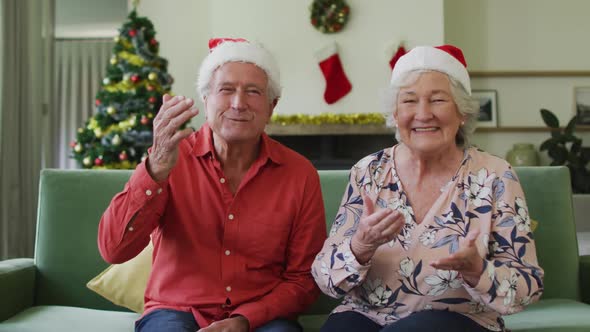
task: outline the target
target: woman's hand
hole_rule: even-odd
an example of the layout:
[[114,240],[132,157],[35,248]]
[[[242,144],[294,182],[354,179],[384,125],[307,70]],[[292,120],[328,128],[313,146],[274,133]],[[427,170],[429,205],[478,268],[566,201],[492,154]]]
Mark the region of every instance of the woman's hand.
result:
[[365,264],[372,258],[378,247],[393,240],[399,233],[405,222],[403,215],[398,212],[388,208],[375,212],[374,203],[365,195],[361,194],[364,205],[364,209],[356,232],[351,239],[351,249],[357,260],[361,264]]
[[431,262],[429,266],[442,270],[454,270],[460,273],[465,281],[469,286],[474,287],[478,284],[484,268],[484,261],[478,252],[475,243],[479,234],[479,230],[475,230],[470,232],[469,232],[465,238],[461,239],[460,248],[458,251],[445,258],[439,259]]
[[166,179],[177,161],[179,143],[193,132],[192,128],[179,129],[183,124],[198,114],[198,110],[192,107],[194,103],[193,99],[188,99],[183,96],[178,96],[172,97],[166,93],[163,97],[163,103],[153,122],[153,145],[146,164],[147,169],[151,177],[157,182]]

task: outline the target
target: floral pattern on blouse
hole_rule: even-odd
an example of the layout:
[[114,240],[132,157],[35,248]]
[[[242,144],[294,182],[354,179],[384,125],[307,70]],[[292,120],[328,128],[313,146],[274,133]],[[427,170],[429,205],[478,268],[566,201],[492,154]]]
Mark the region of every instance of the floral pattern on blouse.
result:
[[[521,311],[523,307],[539,299],[543,290],[543,270],[538,264],[526,201],[517,176],[506,161],[474,148],[466,149],[460,166],[454,177],[441,189],[441,193],[422,222],[418,225],[412,208],[395,169],[393,159],[394,147],[365,157],[352,167],[349,182],[329,235],[321,252],[317,255],[312,267],[313,276],[324,293],[344,300],[333,312],[356,311],[384,326],[420,310],[450,310],[466,315],[489,330],[496,331],[506,330],[501,316]],[[358,226],[363,209],[362,191],[375,202],[376,208],[391,208],[402,213],[406,222],[398,236],[392,241],[379,247],[370,261],[363,266],[357,261],[350,248],[350,241]],[[428,264],[432,261],[449,255],[460,249],[460,242],[474,228],[481,230],[476,245],[485,262],[479,283],[471,288],[457,271],[435,269]]]

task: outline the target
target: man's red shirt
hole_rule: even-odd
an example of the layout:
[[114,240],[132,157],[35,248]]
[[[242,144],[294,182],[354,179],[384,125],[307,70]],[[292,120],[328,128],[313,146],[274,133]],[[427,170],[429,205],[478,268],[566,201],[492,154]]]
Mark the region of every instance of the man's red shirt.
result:
[[325,213],[317,171],[308,160],[263,134],[258,157],[243,178],[235,195],[231,191],[214,152],[211,129],[206,125],[180,143],[178,162],[165,181],[157,183],[150,177],[143,162],[137,167],[123,191],[115,196],[104,214],[99,225],[98,244],[101,255],[109,263],[122,263],[136,256],[152,239],[154,246],[152,270],[145,293],[145,315],[154,309],[167,308],[192,312],[201,328],[215,321],[237,315],[246,316],[252,330],[276,318],[293,318],[315,300],[320,293],[309,271],[315,256],[321,249],[326,236]]

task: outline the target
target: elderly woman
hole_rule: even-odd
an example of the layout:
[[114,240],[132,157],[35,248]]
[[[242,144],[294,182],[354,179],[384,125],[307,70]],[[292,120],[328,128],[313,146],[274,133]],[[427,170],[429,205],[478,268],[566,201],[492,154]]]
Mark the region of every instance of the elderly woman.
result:
[[470,146],[469,141],[477,120],[478,104],[471,97],[470,81],[462,51],[450,45],[435,47],[417,47],[401,57],[392,72],[388,110],[393,115],[399,144],[365,157],[352,167],[349,182],[328,238],[313,264],[312,270],[315,280],[324,293],[345,300],[332,312],[321,331],[503,331],[505,327],[501,316],[521,311],[525,305],[538,300],[543,290],[543,270],[539,267],[524,194],[514,171],[506,161]]

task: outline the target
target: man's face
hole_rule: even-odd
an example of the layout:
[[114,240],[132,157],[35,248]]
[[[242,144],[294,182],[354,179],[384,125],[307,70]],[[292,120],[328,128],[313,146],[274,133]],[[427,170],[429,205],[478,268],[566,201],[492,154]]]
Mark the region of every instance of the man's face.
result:
[[219,67],[212,75],[208,94],[204,100],[207,121],[216,136],[227,144],[246,143],[250,141],[256,144],[271,116],[276,102],[269,100],[267,85],[268,81],[266,73],[254,64],[239,62],[228,62]]

